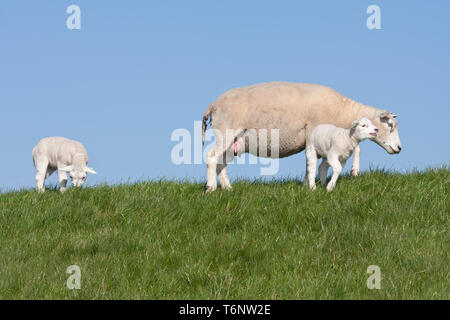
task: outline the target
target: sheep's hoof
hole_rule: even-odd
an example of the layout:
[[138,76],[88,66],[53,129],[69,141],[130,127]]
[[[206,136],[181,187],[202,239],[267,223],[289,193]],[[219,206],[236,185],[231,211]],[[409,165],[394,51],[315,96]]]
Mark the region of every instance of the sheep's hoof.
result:
[[205,189],[205,193],[208,193],[206,194],[214,192],[217,188],[217,186],[206,186]]
[[232,190],[232,186],[230,185],[226,185],[221,187],[223,188],[221,189],[228,191]]
[[360,175],[360,170],[355,169],[351,169],[351,175],[352,177],[356,177]]

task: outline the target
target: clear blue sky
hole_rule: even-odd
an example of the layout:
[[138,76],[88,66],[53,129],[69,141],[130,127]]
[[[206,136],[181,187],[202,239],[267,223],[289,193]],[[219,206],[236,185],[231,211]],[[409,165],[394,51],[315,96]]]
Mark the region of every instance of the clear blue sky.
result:
[[[171,150],[176,143],[169,139],[175,128],[193,129],[193,120],[200,120],[206,108],[223,92],[234,87],[275,80],[318,83],[326,85],[357,101],[380,108],[386,108],[398,114],[403,150],[400,155],[389,155],[374,143],[364,142],[362,146],[361,166],[364,171],[371,166],[403,171],[410,169],[449,164],[450,96],[450,1],[364,1],[273,1],[251,0],[153,1],[47,0],[37,1],[3,0],[0,6],[0,101],[1,115],[0,138],[0,190],[34,187],[34,169],[31,156],[32,147],[43,137],[59,135],[84,142],[91,159],[90,164],[100,174],[88,178],[89,184],[122,182],[161,177],[205,180],[205,165],[175,166],[171,161]],[[305,168],[304,153],[280,161],[280,171],[275,177],[302,176]],[[381,7],[381,30],[368,30],[366,26],[366,7],[375,3]],[[66,26],[66,9],[71,3],[81,7],[81,30],[68,30]],[[259,177],[259,166],[235,166],[229,168],[230,177]]]

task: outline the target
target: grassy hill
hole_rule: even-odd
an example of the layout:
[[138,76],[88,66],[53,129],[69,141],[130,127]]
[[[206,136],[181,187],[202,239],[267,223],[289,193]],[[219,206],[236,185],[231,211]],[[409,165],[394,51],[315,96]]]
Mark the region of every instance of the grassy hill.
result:
[[[406,175],[394,173],[369,172],[358,178],[342,177],[330,195],[322,187],[313,193],[296,181],[253,182],[245,181],[235,183],[232,192],[219,190],[213,194],[203,195],[203,185],[165,181],[70,190],[62,195],[55,190],[40,194],[33,191],[0,194],[0,299],[57,299],[359,299],[449,299],[450,252],[449,221],[449,169],[445,167]],[[81,290],[68,290],[66,268],[77,264],[82,270]],[[368,265],[379,265],[382,277],[380,290],[369,290],[366,285]]]

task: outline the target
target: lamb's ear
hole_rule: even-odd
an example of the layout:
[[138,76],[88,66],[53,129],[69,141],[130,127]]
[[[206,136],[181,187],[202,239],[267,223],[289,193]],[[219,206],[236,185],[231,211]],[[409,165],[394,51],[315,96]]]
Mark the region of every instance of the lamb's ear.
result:
[[392,112],[390,112],[386,110],[382,110],[378,111],[377,115],[380,119],[387,118],[388,118],[391,113]]
[[392,114],[393,119],[394,118],[397,118],[399,116],[395,114]]
[[352,122],[351,127],[352,128],[354,128],[358,126],[359,122],[359,120],[356,120]]
[[95,172],[93,168],[90,168],[86,167],[85,171],[87,172],[85,173],[95,174],[93,175],[97,174],[96,171]]
[[59,171],[63,171],[68,172],[72,171],[73,167],[71,164],[70,166],[62,167],[63,168],[58,168]]

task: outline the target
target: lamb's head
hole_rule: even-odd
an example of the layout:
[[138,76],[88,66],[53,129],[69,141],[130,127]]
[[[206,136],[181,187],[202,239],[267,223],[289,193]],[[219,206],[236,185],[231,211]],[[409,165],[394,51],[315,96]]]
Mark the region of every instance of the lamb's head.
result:
[[381,110],[376,113],[376,118],[371,120],[379,129],[377,137],[372,140],[382,147],[390,154],[399,154],[402,148],[398,132],[398,121],[394,118],[398,117],[387,110]]
[[92,168],[88,168],[87,166],[77,166],[72,165],[62,168],[59,169],[59,170],[68,172],[70,176],[71,182],[74,187],[81,187],[84,183],[86,181],[87,173],[93,174],[97,174],[96,173]]
[[361,141],[367,139],[372,139],[372,140],[376,138],[379,130],[378,128],[374,126],[370,120],[366,118],[362,118],[357,120],[352,123],[351,131],[351,135],[355,137],[358,141]]

